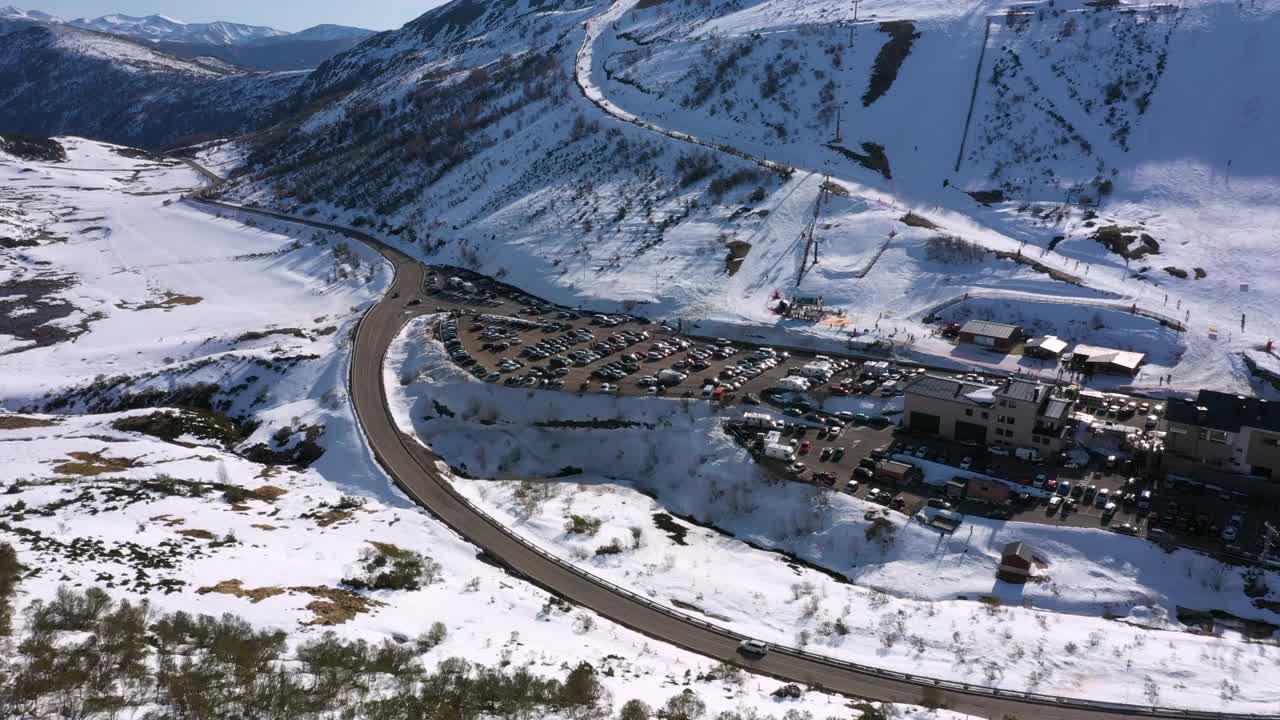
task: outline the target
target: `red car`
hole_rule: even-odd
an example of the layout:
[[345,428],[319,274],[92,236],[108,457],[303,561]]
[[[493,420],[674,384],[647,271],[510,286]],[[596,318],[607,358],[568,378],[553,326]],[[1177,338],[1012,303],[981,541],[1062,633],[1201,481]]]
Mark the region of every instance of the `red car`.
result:
[[1058,482],[1056,478],[1049,478],[1046,482],[1045,486],[1047,490],[1051,491],[1055,491],[1057,486],[1057,482]]
[[807,440],[800,442],[798,450],[800,454],[806,454],[810,451],[811,447],[811,442]]

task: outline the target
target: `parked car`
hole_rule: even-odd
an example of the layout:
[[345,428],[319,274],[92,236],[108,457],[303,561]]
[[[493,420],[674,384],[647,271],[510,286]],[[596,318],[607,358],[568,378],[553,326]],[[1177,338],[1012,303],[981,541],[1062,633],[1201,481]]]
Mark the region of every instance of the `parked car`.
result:
[[1063,500],[1061,496],[1054,495],[1049,500],[1046,513],[1052,515],[1058,511],[1062,504]]
[[758,658],[764,657],[769,652],[769,645],[763,642],[752,639],[743,639],[738,646],[738,652],[743,655]]
[[1097,491],[1094,502],[1095,508],[1103,508],[1108,504],[1110,499],[1110,493],[1109,489],[1103,488]]

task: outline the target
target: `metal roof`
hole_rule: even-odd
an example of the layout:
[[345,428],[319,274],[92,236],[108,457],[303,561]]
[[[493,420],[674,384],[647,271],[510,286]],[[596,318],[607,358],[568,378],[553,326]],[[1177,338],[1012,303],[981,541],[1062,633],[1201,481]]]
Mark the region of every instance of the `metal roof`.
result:
[[1016,379],[1012,379],[995,392],[996,396],[1020,401],[1037,402],[1048,394],[1049,387],[1034,382]]
[[1280,433],[1280,403],[1267,401],[1254,397],[1247,397],[1207,390],[1201,390],[1196,400],[1173,399],[1168,402],[1167,418],[1171,422],[1236,433],[1247,427]]
[[995,388],[983,384],[926,374],[918,377],[905,386],[904,392],[921,396],[978,406],[990,406],[989,393]]
[[1043,416],[1051,419],[1060,420],[1065,419],[1071,406],[1071,401],[1058,398],[1051,398],[1042,413]]
[[1034,338],[1026,342],[1025,349],[1038,349],[1055,355],[1060,354],[1067,349],[1068,343],[1053,335]]
[[1018,326],[998,323],[982,320],[970,320],[964,324],[960,331],[961,333],[1000,339],[1011,339],[1023,330]]
[[1073,351],[1073,355],[1086,357],[1085,362],[1091,364],[1109,364],[1125,368],[1132,371],[1136,370],[1143,362],[1146,354],[1133,351],[1125,351],[1108,348],[1084,345],[1077,345]]
[[1033,560],[1033,550],[1027,545],[1020,541],[1015,541],[1007,544],[1004,548],[1002,555],[1005,558],[1016,555],[1029,562]]

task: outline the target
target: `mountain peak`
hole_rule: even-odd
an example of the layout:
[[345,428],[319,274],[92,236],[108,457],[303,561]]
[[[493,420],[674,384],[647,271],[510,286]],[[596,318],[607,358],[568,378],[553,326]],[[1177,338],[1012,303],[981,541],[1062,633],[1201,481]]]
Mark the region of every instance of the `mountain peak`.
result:
[[11,5],[0,7],[0,19],[21,20],[27,20],[39,22],[62,22],[59,18],[51,14],[36,10],[23,10]]

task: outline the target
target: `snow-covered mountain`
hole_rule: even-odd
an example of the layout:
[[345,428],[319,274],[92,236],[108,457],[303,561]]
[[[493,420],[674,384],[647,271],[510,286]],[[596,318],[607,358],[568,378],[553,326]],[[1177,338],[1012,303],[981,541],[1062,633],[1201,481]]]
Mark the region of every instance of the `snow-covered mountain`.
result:
[[[1030,7],[1012,0],[963,2],[866,0],[855,18],[848,2],[595,0],[457,0],[326,62],[308,77],[298,102],[312,113],[252,145],[237,196],[370,218],[420,244],[433,257],[502,276],[520,270],[519,285],[559,300],[727,323],[760,336],[780,330],[769,300],[798,286],[854,316],[872,316],[856,328],[899,342],[899,350],[972,366],[1005,361],[981,356],[959,358],[921,322],[938,306],[971,293],[1017,293],[1059,309],[1052,317],[1005,318],[1077,336],[1098,302],[1123,303],[1193,327],[1151,348],[1151,366],[1137,384],[1171,373],[1191,387],[1246,389],[1253,382],[1240,356],[1280,331],[1271,318],[1268,274],[1280,211],[1280,140],[1266,130],[1280,121],[1280,93],[1270,78],[1280,59],[1265,39],[1280,33],[1280,1],[1199,0],[1179,7],[1064,0]],[[941,249],[939,238],[959,239],[975,248],[962,264]],[[731,245],[749,253],[731,275],[725,269]],[[800,256],[812,227],[821,262]],[[848,330],[812,328],[812,334],[841,342]],[[1245,314],[1250,332],[1224,338]],[[898,318],[887,329],[872,326],[883,316]],[[1146,251],[1125,247],[1147,234]]]
[[296,32],[289,32],[269,27],[222,21],[203,23],[192,23],[164,15],[132,16],[124,14],[110,14],[94,18],[82,18],[64,20],[52,14],[37,10],[25,10],[12,6],[0,7],[0,21],[24,21],[40,23],[67,24],[81,28],[155,42],[186,43],[205,45],[238,45],[269,44],[273,40],[301,42],[361,41],[376,33],[367,29],[331,24],[321,24]]
[[145,42],[165,53],[183,58],[213,57],[250,70],[275,71],[311,69],[330,57],[347,50],[374,35],[373,31],[354,27],[324,24],[291,33],[272,28],[227,22],[191,23],[161,15],[139,17],[117,14],[88,19],[63,20],[53,15],[39,11],[27,11],[11,7],[0,8],[0,34],[25,29],[35,24],[71,26],[115,35]]
[[258,128],[273,117],[279,102],[293,91],[304,75],[249,73],[215,58],[182,59],[158,51],[149,44],[60,24],[42,24],[6,35],[0,45],[0,131],[41,135],[72,134],[102,138],[136,146],[163,147],[229,133],[234,134]]
[[0,20],[27,20],[35,22],[63,22],[57,16],[37,10],[24,10],[11,6],[0,7]]
[[67,21],[77,27],[153,41],[163,41],[229,45],[242,44],[263,39],[288,35],[288,33],[273,28],[220,21],[208,23],[191,23],[161,15],[152,15],[141,17],[118,14],[111,14],[92,19],[82,18]]
[[[375,34],[373,31],[361,28],[331,24],[321,24],[300,31],[279,36],[273,38],[275,42],[314,42],[348,40],[352,39],[363,40]],[[252,44],[269,44],[266,42],[258,41]]]

